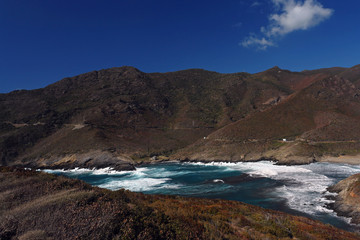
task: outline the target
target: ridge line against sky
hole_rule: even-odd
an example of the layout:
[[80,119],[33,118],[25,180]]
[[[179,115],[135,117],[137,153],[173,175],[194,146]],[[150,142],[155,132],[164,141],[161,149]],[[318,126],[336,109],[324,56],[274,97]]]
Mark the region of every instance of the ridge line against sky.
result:
[[222,73],[244,72],[253,73],[260,72],[275,66],[293,71],[298,71],[332,67],[350,67],[360,63],[360,31],[358,27],[360,2],[353,0],[343,2],[336,0],[231,0],[224,1],[210,0],[151,0],[75,0],[50,1],[46,0],[1,0],[0,8],[0,94],[19,89],[32,89],[44,87],[61,79],[96,70],[122,66],[133,66],[145,72],[166,72],[194,68],[199,68]]

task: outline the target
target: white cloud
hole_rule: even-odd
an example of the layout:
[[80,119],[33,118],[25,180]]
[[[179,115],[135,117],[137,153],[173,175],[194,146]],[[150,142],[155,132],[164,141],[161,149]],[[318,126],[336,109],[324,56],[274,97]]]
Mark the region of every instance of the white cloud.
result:
[[255,0],[250,6],[251,7],[256,7],[262,5],[262,3],[260,2]]
[[298,30],[306,30],[312,27],[317,25],[324,20],[328,18],[332,15],[333,11],[332,9],[324,8],[321,4],[314,0],[307,0],[304,2],[297,2],[293,0],[272,0],[275,4],[282,7],[282,12],[279,14],[271,14],[270,19],[271,23],[268,29],[267,35],[282,35]]
[[[274,46],[274,42],[277,38],[298,30],[306,30],[317,25],[321,22],[329,18],[333,13],[333,9],[325,8],[320,3],[315,0],[272,0],[272,1],[276,8],[275,12],[269,16],[269,24],[265,27],[261,27],[260,31],[262,36],[258,37],[251,35],[248,37],[240,44],[245,47],[248,47],[252,45],[256,46],[260,49],[265,49],[269,46]],[[243,44],[251,40],[252,44]],[[272,42],[272,45],[267,44]]]
[[260,50],[265,50],[270,46],[274,46],[274,44],[272,41],[268,40],[264,37],[260,38],[258,38],[254,36],[250,36],[246,38],[239,44],[242,45],[244,47],[248,47],[255,46]]

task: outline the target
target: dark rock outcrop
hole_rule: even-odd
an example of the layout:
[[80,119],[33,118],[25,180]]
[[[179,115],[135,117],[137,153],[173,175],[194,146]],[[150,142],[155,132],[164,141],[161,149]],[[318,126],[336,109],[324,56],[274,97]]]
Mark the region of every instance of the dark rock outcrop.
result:
[[343,216],[350,217],[352,223],[356,224],[360,224],[360,174],[357,174],[345,179],[341,181],[335,185],[328,188],[329,191],[332,192],[339,193],[335,198],[335,202],[332,207],[338,215]]

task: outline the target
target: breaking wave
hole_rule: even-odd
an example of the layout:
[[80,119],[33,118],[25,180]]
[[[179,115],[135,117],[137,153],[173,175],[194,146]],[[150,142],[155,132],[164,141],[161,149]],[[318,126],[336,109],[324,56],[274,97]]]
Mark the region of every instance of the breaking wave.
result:
[[328,192],[327,188],[340,180],[349,176],[360,172],[360,166],[343,164],[318,163],[314,163],[307,165],[300,165],[290,166],[278,165],[274,162],[266,161],[261,161],[259,162],[241,162],[233,163],[221,162],[199,163],[189,163],[187,164],[226,167],[228,171],[235,170],[246,173],[254,177],[264,177],[276,180],[282,183],[282,185],[274,189],[273,195],[286,199],[288,206],[292,209],[312,215],[318,215],[324,213],[334,213],[326,205],[335,201],[329,200],[327,196],[335,195]]

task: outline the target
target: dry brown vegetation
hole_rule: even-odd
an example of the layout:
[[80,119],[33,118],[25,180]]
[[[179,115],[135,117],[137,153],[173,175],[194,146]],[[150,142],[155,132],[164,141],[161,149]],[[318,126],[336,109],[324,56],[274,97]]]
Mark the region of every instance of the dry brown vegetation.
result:
[[302,217],[296,217],[287,214],[233,201],[200,199],[171,196],[157,196],[140,194],[122,190],[114,191],[92,187],[85,183],[80,181],[38,172],[19,169],[0,167],[0,239],[360,239],[358,235],[344,231],[328,225]]

